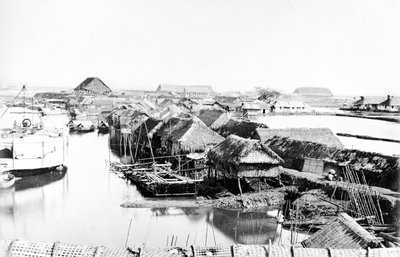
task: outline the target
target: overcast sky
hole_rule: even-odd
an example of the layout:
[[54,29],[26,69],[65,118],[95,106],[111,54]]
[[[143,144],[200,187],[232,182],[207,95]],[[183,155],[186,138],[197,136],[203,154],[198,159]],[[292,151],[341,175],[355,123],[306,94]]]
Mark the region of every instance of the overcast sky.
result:
[[400,76],[400,1],[372,0],[206,0],[147,0],[143,1],[121,0],[0,0],[0,81],[4,83],[26,82],[33,86],[75,87],[88,76],[99,76],[110,88],[155,89],[159,83],[194,84],[212,85],[216,91],[237,90],[250,90],[256,86],[272,87],[290,93],[298,86],[321,86],[330,88],[335,94],[399,94]]

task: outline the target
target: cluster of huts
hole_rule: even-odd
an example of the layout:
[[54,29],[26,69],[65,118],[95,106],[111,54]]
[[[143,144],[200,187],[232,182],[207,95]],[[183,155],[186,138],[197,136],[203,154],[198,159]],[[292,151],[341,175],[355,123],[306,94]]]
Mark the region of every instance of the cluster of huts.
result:
[[140,105],[139,109],[145,108],[147,112],[157,108],[154,106],[165,107],[172,104],[187,112],[198,112],[202,109],[207,108],[215,108],[232,112],[237,116],[251,119],[271,112],[280,113],[308,113],[313,111],[310,106],[301,101],[278,99],[275,101],[266,102],[259,100],[256,92],[248,92],[240,95],[226,96],[219,95],[214,92],[211,86],[188,86],[164,84],[160,84],[155,91],[126,90],[126,92],[114,93],[99,77],[88,77],[83,81],[71,92],[61,92],[57,93],[51,92],[35,94],[35,98],[43,100],[48,107],[60,106],[75,112],[109,113],[113,108],[123,105]]
[[344,169],[348,167],[364,176],[369,185],[384,187],[397,192],[400,188],[399,181],[400,163],[397,157],[345,148],[336,135],[329,128],[298,128],[270,129],[267,125],[237,118],[229,112],[220,108],[208,108],[187,112],[178,105],[171,102],[167,105],[161,104],[154,110],[150,112],[131,106],[123,106],[112,111],[108,118],[111,130],[110,143],[112,149],[123,155],[128,162],[156,160],[168,161],[179,169],[191,169],[207,165],[215,176],[245,177],[252,178],[274,176],[279,172],[278,167],[282,167],[324,175],[333,169],[340,178]]

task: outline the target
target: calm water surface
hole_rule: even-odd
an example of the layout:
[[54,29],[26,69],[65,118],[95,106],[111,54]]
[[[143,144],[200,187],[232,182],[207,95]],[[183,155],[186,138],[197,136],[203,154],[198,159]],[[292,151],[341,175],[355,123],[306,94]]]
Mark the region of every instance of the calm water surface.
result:
[[[263,122],[272,128],[301,127],[312,127],[321,128],[328,127],[335,133],[345,133],[357,135],[365,135],[382,138],[386,138],[400,140],[400,124],[391,122],[367,119],[356,118],[336,116],[312,115],[306,115],[302,116],[298,115],[293,115],[277,116],[267,116],[259,118],[259,122]],[[363,150],[366,151],[377,152],[390,155],[395,154],[400,155],[400,143],[366,140],[348,137],[339,137],[339,138],[346,148]]]
[[[165,246],[172,237],[177,238],[177,245],[193,244],[206,245],[240,243],[244,244],[265,243],[274,237],[277,225],[275,219],[267,212],[242,212],[205,208],[132,209],[119,207],[122,203],[143,198],[135,186],[130,184],[113,173],[108,172],[106,164],[110,156],[107,146],[108,135],[104,136],[93,133],[86,134],[71,134],[69,142],[69,163],[67,171],[49,173],[21,179],[11,188],[0,191],[0,239],[19,239],[48,242],[59,241],[81,244],[102,245],[113,247],[124,247],[131,219],[132,221],[128,245],[140,245],[144,244],[156,247]],[[116,157],[111,155],[111,159],[116,160]]]

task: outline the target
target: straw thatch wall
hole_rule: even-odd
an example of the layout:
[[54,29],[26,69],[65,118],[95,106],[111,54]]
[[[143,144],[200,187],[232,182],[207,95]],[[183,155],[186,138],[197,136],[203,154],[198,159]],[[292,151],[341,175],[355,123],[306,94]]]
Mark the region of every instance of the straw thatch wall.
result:
[[275,136],[284,137],[288,137],[292,139],[303,141],[307,141],[315,143],[323,144],[334,147],[340,148],[344,148],[344,145],[340,141],[338,137],[333,133],[331,129],[327,128],[284,128],[280,129],[262,128],[256,128],[257,133],[253,139],[258,139],[264,142],[271,139]]
[[96,246],[76,245],[61,243],[36,243],[16,240],[10,241],[0,240],[0,256],[18,256],[41,257],[61,256],[82,257],[156,257],[164,256],[189,257],[209,256],[228,257],[299,257],[307,256],[314,257],[322,257],[326,256],[337,257],[368,257],[375,256],[396,257],[400,255],[400,248],[379,248],[364,250],[366,249],[334,249],[328,248],[320,249],[270,245],[239,245],[229,245],[214,247],[195,246],[195,245],[183,247],[178,246],[162,248],[153,248],[145,246],[141,248],[130,247],[128,248],[112,248],[101,246]]
[[254,137],[257,133],[256,129],[259,128],[268,128],[268,126],[264,124],[247,121],[240,120],[230,119],[226,124],[220,127],[217,131],[218,133],[224,137],[228,137],[230,135],[236,135],[243,138],[254,138]]
[[240,176],[257,177],[261,176],[269,170],[283,163],[283,160],[275,153],[264,144],[257,140],[247,139],[232,135],[225,139],[225,140],[209,151],[207,156],[210,163],[218,169],[220,169],[225,173]]
[[321,229],[311,236],[302,242],[302,245],[307,248],[335,248],[356,249],[376,246],[379,244],[378,239],[363,228],[353,219],[345,213],[341,213]]
[[384,155],[378,153],[366,152],[353,149],[341,149],[334,147],[330,147],[324,144],[321,144],[279,137],[275,137],[265,142],[270,148],[285,160],[285,167],[298,169],[299,161],[309,158],[323,160],[330,165],[336,165],[336,167],[344,165],[348,165],[360,175],[363,172],[369,185],[384,187],[396,191],[400,191],[399,173],[400,175],[400,161],[398,157]]

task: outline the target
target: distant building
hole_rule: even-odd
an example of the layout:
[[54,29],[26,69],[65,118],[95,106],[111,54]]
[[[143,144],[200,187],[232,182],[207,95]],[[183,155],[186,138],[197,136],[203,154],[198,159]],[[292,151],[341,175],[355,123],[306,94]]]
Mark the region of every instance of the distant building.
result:
[[370,111],[377,112],[381,111],[386,112],[400,112],[400,99],[399,97],[395,97],[388,95],[387,98],[383,97],[366,97],[362,96],[356,101],[348,109],[352,110],[365,111]]
[[112,92],[110,88],[101,80],[97,77],[88,77],[74,89],[74,92],[79,94],[88,95],[107,95],[111,93]]
[[171,84],[160,84],[157,89],[156,91],[159,92],[165,92],[176,93],[183,97],[194,98],[205,98],[209,97],[214,93],[212,88],[213,87],[204,85],[192,86],[173,85]]
[[294,90],[293,94],[306,97],[332,97],[333,95],[331,91],[327,88],[321,87],[299,87]]
[[284,114],[285,113],[308,113],[312,112],[312,111],[311,107],[307,104],[303,102],[299,101],[283,100],[277,100],[271,107],[271,112],[280,113]]
[[378,109],[382,111],[395,112],[400,112],[400,99],[399,97],[395,97],[388,95],[386,100],[379,104]]

